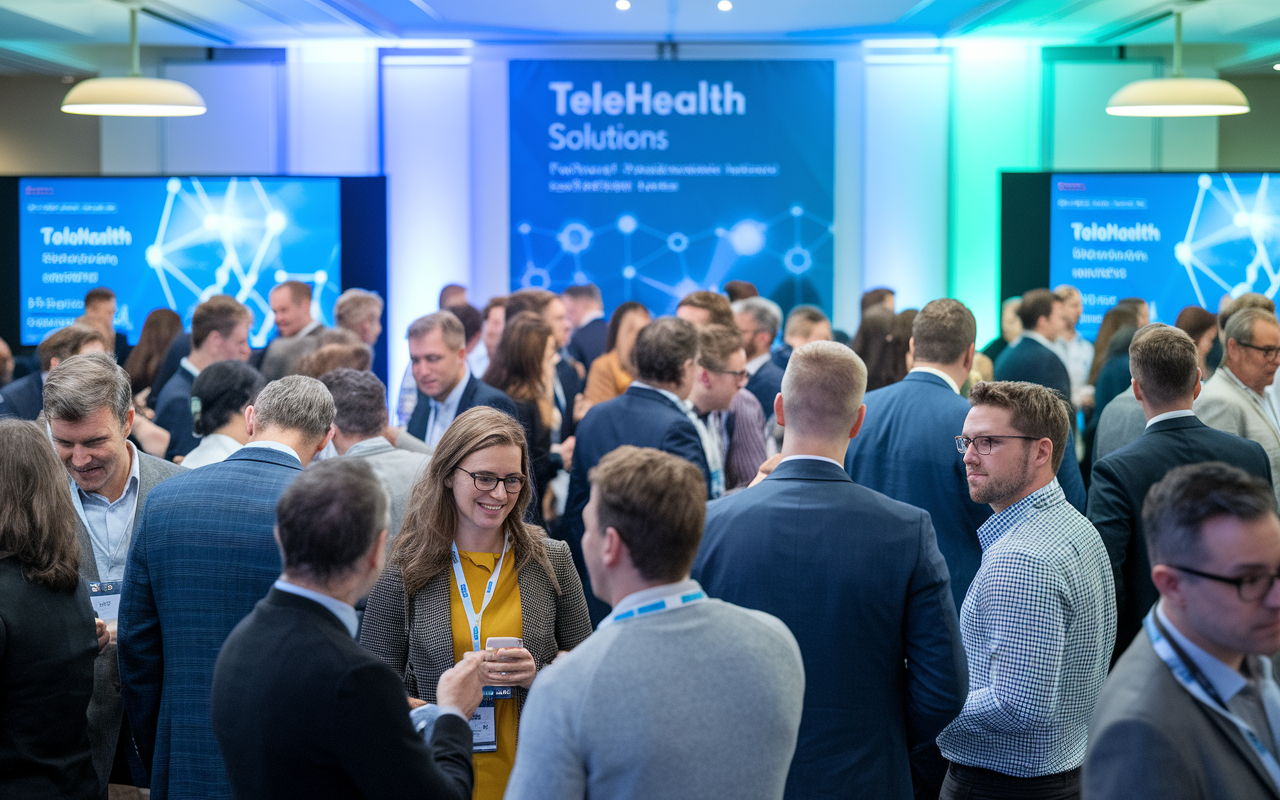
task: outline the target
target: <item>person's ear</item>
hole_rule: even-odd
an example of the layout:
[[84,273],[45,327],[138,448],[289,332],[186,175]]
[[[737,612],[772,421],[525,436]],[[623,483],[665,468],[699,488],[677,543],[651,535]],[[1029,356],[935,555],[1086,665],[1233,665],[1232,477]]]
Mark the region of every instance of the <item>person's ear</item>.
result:
[[967,371],[972,371],[974,361],[976,354],[976,343],[971,343],[968,348],[962,362],[963,368]]
[[1141,403],[1145,399],[1144,394],[1137,380],[1135,379],[1131,379],[1131,384],[1135,395],[1135,399]]
[[[1047,438],[1042,438],[1036,442],[1035,460],[1037,465],[1046,464],[1052,464],[1054,446],[1052,440]],[[1070,440],[1066,446],[1072,446]]]
[[256,428],[254,409],[252,405],[249,405],[245,407],[244,415],[246,424],[246,431],[248,436],[252,438],[255,432],[255,426]]
[[914,359],[915,356],[914,351],[914,336],[909,338],[908,345],[908,355]]
[[1192,395],[1193,401],[1198,398],[1203,388],[1202,380],[1203,378],[1202,371],[1197,367],[1197,379],[1194,385]]
[[773,406],[776,422],[780,426],[785,427],[784,407],[783,400],[783,396],[780,392],[775,395]]
[[1165,564],[1156,564],[1151,569],[1151,578],[1162,599],[1180,608],[1185,606],[1185,598],[1183,594],[1183,577],[1179,571]]
[[122,430],[123,436],[126,440],[130,435],[135,418],[135,409],[131,404],[126,413],[126,418]]
[[331,441],[337,430],[336,424],[331,423],[330,427],[319,443],[315,450],[316,455],[317,454],[322,451]]
[[622,564],[624,557],[629,559],[629,552],[619,533],[616,528],[609,526],[604,531],[604,540],[601,552],[601,558],[604,565],[609,568],[616,568]]
[[855,422],[850,431],[849,436],[850,440],[854,439],[858,434],[865,420],[866,408],[865,404],[859,408]]

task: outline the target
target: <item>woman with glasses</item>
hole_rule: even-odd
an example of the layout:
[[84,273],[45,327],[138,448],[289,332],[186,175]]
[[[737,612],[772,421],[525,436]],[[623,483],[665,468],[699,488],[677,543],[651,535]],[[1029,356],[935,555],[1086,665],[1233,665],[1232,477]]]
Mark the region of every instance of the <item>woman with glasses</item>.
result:
[[[521,425],[502,411],[478,406],[460,415],[442,435],[427,470],[414,485],[406,514],[388,566],[369,597],[360,641],[398,672],[411,698],[434,703],[438,678],[471,650],[484,651],[482,673],[487,697],[473,720],[474,798],[501,798],[514,762],[519,715],[537,671],[553,661],[559,651],[572,649],[592,633],[585,598],[566,543],[548,539],[541,528],[522,522],[531,497],[528,450]],[[488,649],[486,641],[495,637],[522,639],[521,646]]]

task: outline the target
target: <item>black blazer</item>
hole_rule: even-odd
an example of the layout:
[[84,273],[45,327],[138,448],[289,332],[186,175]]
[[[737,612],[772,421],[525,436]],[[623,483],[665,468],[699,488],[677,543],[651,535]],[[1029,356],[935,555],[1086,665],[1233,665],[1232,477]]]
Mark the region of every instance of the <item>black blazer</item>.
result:
[[151,392],[148,397],[147,405],[154,410],[157,406],[158,396],[160,391],[168,381],[180,368],[181,359],[190,355],[191,349],[191,337],[189,333],[180,331],[172,341],[153,379]]
[[59,592],[27,581],[16,558],[0,559],[0,797],[36,800],[59,798],[95,799],[101,790],[91,757],[86,713],[94,685],[94,665],[98,651],[93,610],[83,581],[73,592]]
[[537,401],[515,401],[519,420],[524,430],[528,445],[532,488],[533,494],[525,521],[541,526],[545,524],[542,508],[542,500],[549,485],[563,465],[563,460],[559,455],[551,452],[551,431],[543,422]]
[[781,388],[784,371],[773,359],[768,359],[749,379],[745,388],[759,401],[764,412],[766,420],[774,417],[774,401]]
[[170,440],[165,453],[165,458],[171,460],[176,456],[184,456],[196,448],[200,441],[193,432],[193,420],[190,401],[192,387],[195,379],[189,371],[180,367],[159,390],[157,397],[155,423],[170,433]]
[[570,355],[589,370],[591,363],[598,357],[604,353],[608,335],[609,322],[603,318],[599,318],[584,325],[573,334],[567,348]]
[[1087,516],[1100,533],[1111,561],[1117,594],[1117,630],[1113,663],[1123,654],[1141,628],[1143,619],[1159,596],[1150,577],[1151,569],[1142,524],[1142,508],[1148,489],[1174,467],[1210,461],[1225,462],[1272,483],[1270,461],[1259,443],[1208,427],[1193,415],[1160,421],[1151,426],[1136,440],[1094,464],[1088,497]]
[[1029,336],[1024,336],[1016,346],[1008,347],[999,357],[994,366],[994,379],[998,381],[1024,381],[1043,385],[1058,392],[1070,403],[1071,387],[1069,374],[1063,361],[1055,352]]
[[[471,408],[478,406],[490,406],[506,413],[513,418],[519,419],[515,402],[506,394],[486,383],[475,375],[471,375],[461,396],[455,418]],[[417,393],[417,402],[407,427],[407,432],[421,440],[426,441],[426,430],[430,415],[430,399],[419,389]]]
[[468,725],[452,714],[438,718],[429,747],[412,728],[405,690],[393,671],[355,641],[339,619],[315,601],[273,588],[235,628],[221,649],[214,672],[212,692],[212,722],[235,795],[246,800],[261,798],[470,798],[473,785],[471,760],[472,736]]
[[13,381],[0,389],[0,418],[8,417],[35,421],[43,409],[42,389],[43,385],[41,373],[38,371]]
[[556,365],[556,373],[564,395],[564,404],[560,404],[560,398],[556,397],[556,404],[562,415],[562,422],[560,432],[560,442],[575,433],[576,425],[573,412],[575,397],[585,389],[585,382],[583,377],[578,374],[574,361],[563,357]]

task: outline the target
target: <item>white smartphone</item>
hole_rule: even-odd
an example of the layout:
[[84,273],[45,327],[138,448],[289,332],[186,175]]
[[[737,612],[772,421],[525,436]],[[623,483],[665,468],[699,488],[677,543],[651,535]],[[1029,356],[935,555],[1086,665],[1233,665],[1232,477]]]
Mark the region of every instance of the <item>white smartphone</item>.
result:
[[521,638],[515,637],[490,637],[486,639],[486,650],[494,650],[508,648],[523,648],[523,642]]

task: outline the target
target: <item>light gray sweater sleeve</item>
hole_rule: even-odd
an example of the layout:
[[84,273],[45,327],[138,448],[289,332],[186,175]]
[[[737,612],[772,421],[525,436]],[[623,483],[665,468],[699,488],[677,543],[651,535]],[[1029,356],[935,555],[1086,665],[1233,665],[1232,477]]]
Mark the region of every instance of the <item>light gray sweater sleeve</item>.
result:
[[577,724],[578,708],[585,686],[573,691],[575,681],[565,674],[567,664],[548,665],[537,677],[528,695],[519,727],[520,746],[503,800],[579,800],[586,797],[587,774]]

